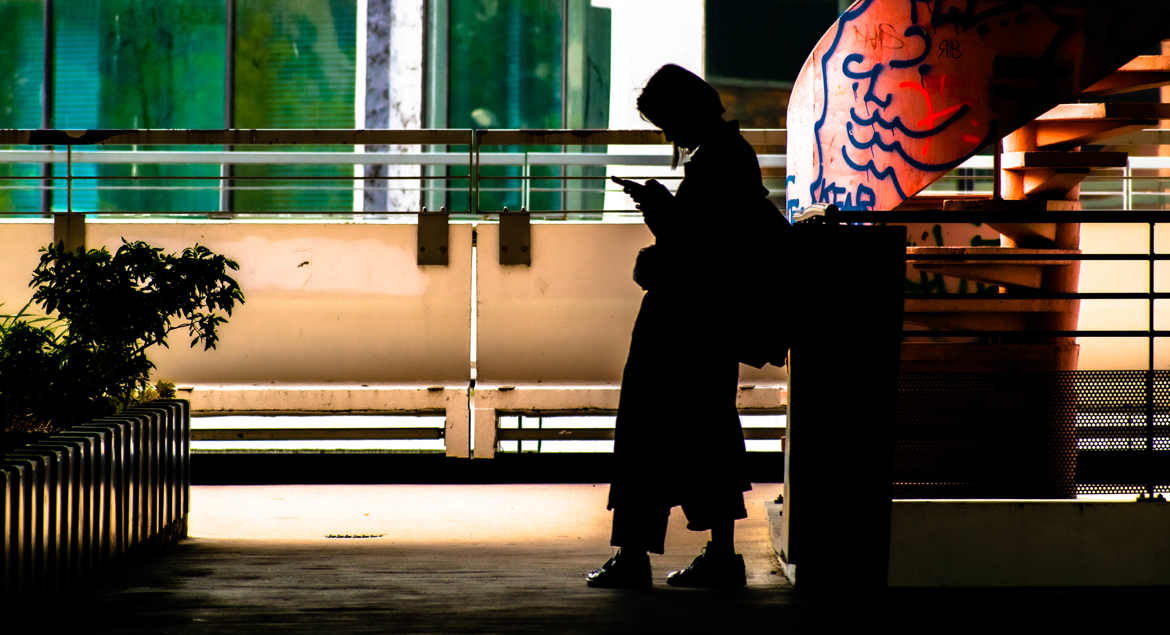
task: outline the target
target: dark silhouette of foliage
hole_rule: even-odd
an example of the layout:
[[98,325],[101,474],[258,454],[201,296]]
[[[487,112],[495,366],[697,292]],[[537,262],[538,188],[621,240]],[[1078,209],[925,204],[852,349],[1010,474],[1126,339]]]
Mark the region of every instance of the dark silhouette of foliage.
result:
[[237,263],[198,244],[173,255],[143,242],[124,242],[113,255],[105,249],[68,251],[56,244],[44,247],[30,284],[35,290],[32,300],[56,318],[27,318],[26,308],[0,322],[0,425],[10,430],[31,430],[63,427],[122,409],[139,397],[164,393],[170,386],[162,381],[156,389],[147,382],[154,365],[145,354],[152,345],[167,346],[166,336],[177,330],[186,330],[191,347],[216,348],[219,328],[245,296],[228,272],[238,270]]

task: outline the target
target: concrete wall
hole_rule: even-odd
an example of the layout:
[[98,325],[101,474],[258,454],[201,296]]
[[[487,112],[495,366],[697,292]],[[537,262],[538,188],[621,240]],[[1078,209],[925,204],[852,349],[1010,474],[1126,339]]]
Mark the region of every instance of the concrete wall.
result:
[[415,225],[210,221],[174,223],[89,223],[88,245],[116,248],[122,238],[144,240],[172,251],[197,242],[240,262],[238,278],[247,299],[224,328],[218,349],[210,352],[188,349],[180,332],[173,335],[170,349],[151,351],[160,376],[179,383],[467,383],[470,356],[471,226],[454,224],[450,229],[450,266],[417,266]]
[[[643,292],[632,280],[632,265],[638,250],[654,241],[643,224],[574,224],[556,223],[532,225],[532,266],[499,266],[499,234],[497,225],[480,225],[477,254],[478,292],[478,321],[477,376],[480,383],[619,383],[633,324]],[[787,378],[783,370],[768,366],[760,370],[741,365],[741,382],[775,382]]]
[[[1080,267],[1079,292],[1146,292],[1148,288],[1148,263],[1140,261],[1083,261]],[[1147,341],[1142,338],[1079,338],[1080,350],[1079,369],[1145,369],[1147,365]],[[1120,329],[1146,329],[1148,324],[1147,303],[1143,300],[1081,300],[1078,330]],[[1144,254],[1148,253],[1149,227],[1143,224],[1099,224],[1082,226],[1080,249],[1085,253],[1129,253]],[[1170,262],[1162,261],[1155,265],[1155,290],[1161,292],[1170,291]],[[1166,300],[1155,303],[1155,326],[1160,329],[1170,329],[1170,314]],[[1170,343],[1162,340],[1155,345],[1155,365],[1161,369],[1170,365]],[[1170,253],[1170,228],[1158,225],[1155,235],[1155,247],[1159,253]]]
[[[450,225],[450,267],[416,265],[416,228],[409,224],[220,221],[112,222],[98,220],[88,223],[89,245],[116,248],[122,237],[145,240],[171,250],[199,242],[240,261],[239,279],[248,299],[224,329],[219,349],[211,352],[189,350],[178,332],[170,348],[152,352],[160,376],[182,383],[466,383],[471,371],[471,225]],[[652,240],[642,224],[538,223],[533,225],[533,267],[499,266],[497,225],[481,224],[478,229],[478,370],[481,383],[617,383],[641,293],[629,276],[635,253]],[[3,311],[16,311],[32,294],[27,285],[39,257],[36,249],[52,240],[51,220],[0,220],[0,300]],[[1081,338],[1081,369],[1133,369],[1146,367],[1145,339]],[[1081,291],[1146,291],[1148,274],[1144,262],[1084,262],[1081,275]],[[1082,301],[1080,329],[1145,329],[1145,301]],[[1145,253],[1148,237],[1146,225],[1084,225],[1081,246],[1086,253],[1124,252]],[[743,368],[744,383],[782,380],[784,371]],[[1157,290],[1170,290],[1170,262],[1157,265]],[[1157,249],[1170,253],[1170,232],[1158,229]],[[1170,365],[1170,346],[1156,348],[1158,366]],[[1160,311],[1155,324],[1170,329],[1170,320]]]
[[1164,586],[1170,582],[1170,505],[1153,503],[1053,501],[896,501],[893,507],[889,584],[896,587],[1069,587]]
[[[40,256],[37,249],[52,242],[53,232],[53,223],[52,219],[36,220],[6,220],[0,220],[0,313],[7,314],[15,313],[32,297],[32,290],[28,285]],[[38,307],[32,306],[29,310],[34,310]]]

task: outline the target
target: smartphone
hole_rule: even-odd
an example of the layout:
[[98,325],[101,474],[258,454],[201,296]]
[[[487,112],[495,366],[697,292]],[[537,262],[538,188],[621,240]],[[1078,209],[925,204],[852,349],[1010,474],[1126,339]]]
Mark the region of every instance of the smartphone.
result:
[[611,176],[611,180],[615,183],[624,188],[629,188],[632,190],[640,189],[645,187],[645,185],[632,180],[622,178],[615,176]]

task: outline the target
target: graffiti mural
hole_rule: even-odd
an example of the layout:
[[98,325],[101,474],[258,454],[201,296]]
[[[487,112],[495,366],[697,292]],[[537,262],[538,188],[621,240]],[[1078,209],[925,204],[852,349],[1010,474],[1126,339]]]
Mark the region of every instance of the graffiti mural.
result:
[[1013,60],[1035,60],[1059,55],[1080,32],[1077,21],[1052,10],[1053,3],[1001,0],[859,0],[846,10],[813,50],[794,85],[788,111],[788,209],[798,209],[814,203],[833,203],[846,210],[891,210],[1011,130],[991,107],[993,75]]

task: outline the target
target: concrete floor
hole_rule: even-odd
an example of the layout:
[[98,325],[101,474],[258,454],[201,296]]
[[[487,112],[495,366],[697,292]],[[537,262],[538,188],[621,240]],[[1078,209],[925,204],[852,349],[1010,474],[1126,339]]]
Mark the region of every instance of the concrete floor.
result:
[[[609,513],[604,508],[607,485],[204,486],[192,488],[191,538],[155,558],[131,563],[71,598],[48,594],[0,610],[0,633],[34,615],[44,628],[28,631],[104,633],[363,633],[864,633],[894,630],[899,633],[1014,632],[1162,632],[1170,596],[1166,589],[1126,590],[1119,589],[891,592],[851,591],[846,573],[837,591],[822,598],[801,597],[780,576],[771,548],[764,508],[783,486],[759,483],[748,497],[749,518],[737,524],[737,547],[747,561],[749,587],[736,592],[672,589],[662,582],[669,570],[684,567],[705,542],[707,535],[687,531],[680,511],[672,515],[666,555],[654,556],[655,587],[648,591],[597,590],[586,587],[582,575],[608,558]],[[1148,624],[1155,615],[1163,627]]]
[[759,484],[748,496],[749,518],[738,524],[737,546],[748,564],[749,588],[735,592],[672,589],[662,582],[669,570],[685,567],[706,541],[706,534],[687,531],[680,510],[672,515],[666,555],[653,557],[655,588],[637,592],[589,589],[582,576],[608,558],[609,512],[605,511],[606,485],[580,485],[422,485],[194,487],[189,539],[156,560],[128,567],[87,598],[93,609],[84,619],[88,632],[164,633],[319,632],[463,633],[468,632],[736,632],[750,624],[784,623],[795,606],[792,590],[778,571],[770,546],[763,503],[776,497],[781,485]]

